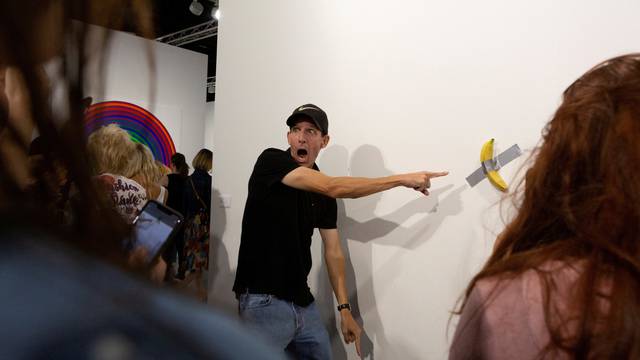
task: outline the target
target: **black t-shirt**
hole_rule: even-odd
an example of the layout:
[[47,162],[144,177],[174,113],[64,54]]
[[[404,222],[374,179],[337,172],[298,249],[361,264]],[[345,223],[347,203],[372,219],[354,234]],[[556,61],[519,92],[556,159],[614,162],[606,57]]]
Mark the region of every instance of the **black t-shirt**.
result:
[[[264,151],[258,158],[249,181],[249,190],[243,218],[240,250],[235,282],[233,289],[237,294],[247,291],[254,293],[268,293],[305,307],[314,300],[307,284],[307,277],[311,268],[311,239],[314,228],[336,229],[337,207],[335,199],[319,194],[300,190],[284,185],[281,181],[288,173],[299,166],[290,155],[290,151],[270,148]],[[314,163],[313,169],[319,170]]]

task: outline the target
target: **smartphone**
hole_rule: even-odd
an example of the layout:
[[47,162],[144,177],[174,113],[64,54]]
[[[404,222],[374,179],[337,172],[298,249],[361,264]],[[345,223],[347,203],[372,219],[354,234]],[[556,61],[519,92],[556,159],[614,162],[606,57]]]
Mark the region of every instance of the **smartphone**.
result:
[[172,209],[154,200],[149,200],[144,206],[134,220],[134,235],[133,248],[143,247],[147,253],[147,262],[150,263],[156,259],[170,243],[178,232],[183,224],[183,217],[178,213]]

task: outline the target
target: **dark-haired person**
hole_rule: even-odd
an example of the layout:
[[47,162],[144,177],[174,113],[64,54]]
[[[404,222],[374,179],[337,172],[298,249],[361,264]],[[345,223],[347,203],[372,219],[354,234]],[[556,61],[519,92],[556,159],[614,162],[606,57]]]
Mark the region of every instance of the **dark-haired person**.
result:
[[172,154],[170,166],[171,172],[161,179],[161,185],[167,187],[169,193],[167,200],[166,205],[177,211],[182,215],[184,215],[183,202],[184,184],[189,174],[189,167],[183,154],[179,153]]
[[209,251],[209,233],[212,178],[209,173],[212,169],[212,152],[207,149],[201,149],[196,155],[192,162],[194,170],[185,182],[184,193],[184,214],[185,218],[183,259],[182,270],[190,275],[185,280],[184,286],[195,281],[196,293],[201,301],[206,302],[207,294],[203,276],[203,271],[208,269]]
[[534,163],[526,174],[522,199],[517,214],[499,237],[488,261],[468,286],[450,353],[450,359],[639,359],[640,355],[640,169],[637,165],[640,160],[640,53],[610,59],[594,67],[576,81],[564,92],[563,101],[546,127],[541,145],[536,149]]
[[314,228],[318,228],[323,241],[328,274],[339,306],[342,333],[347,343],[354,342],[360,355],[360,328],[351,315],[344,275],[344,259],[336,226],[337,210],[336,198],[357,198],[400,186],[409,187],[427,195],[431,179],[448,173],[419,172],[378,178],[330,177],[320,172],[315,162],[319,152],[329,143],[328,120],[325,111],[312,104],[307,104],[296,108],[286,122],[289,127],[287,138],[290,148],[286,150],[271,148],[264,151],[258,158],[249,181],[249,191],[243,218],[240,250],[234,289],[239,301],[240,317],[252,328],[277,346],[296,358],[329,359],[331,355],[330,341],[307,283],[307,277],[311,268],[311,238]]
[[[172,155],[170,164],[171,172],[161,179],[161,185],[166,187],[168,191],[168,195],[166,205],[184,216],[184,191],[189,171],[189,166],[186,162],[185,156],[179,152]],[[184,279],[184,275],[185,271],[184,266],[184,227],[175,236],[176,240],[164,255],[166,261],[170,264],[177,258],[178,269],[175,277],[179,279]]]
[[[114,210],[111,201],[100,195],[89,168],[83,128],[81,100],[85,81],[95,81],[96,77],[83,77],[86,55],[96,56],[105,45],[98,37],[88,36],[89,27],[73,19],[82,18],[112,25],[124,18],[147,20],[151,13],[146,1],[25,0],[20,2],[0,1],[0,70],[4,74],[0,86],[0,222],[0,318],[2,322],[0,359],[85,359],[108,358],[135,359],[235,359],[280,358],[254,338],[247,336],[238,324],[186,298],[156,289],[141,275],[146,270],[126,261],[133,228]],[[56,186],[30,187],[27,182],[30,177],[41,184],[50,181],[55,166],[64,167],[75,188],[69,225],[61,223],[50,206],[42,206],[57,199]],[[49,110],[50,93],[43,91],[45,82],[37,69],[49,61],[56,61],[63,65],[58,77],[68,90],[61,94],[69,109],[61,112]],[[34,132],[38,133],[44,147],[43,171],[31,173],[26,160],[30,141]],[[82,41],[91,39],[91,54]]]

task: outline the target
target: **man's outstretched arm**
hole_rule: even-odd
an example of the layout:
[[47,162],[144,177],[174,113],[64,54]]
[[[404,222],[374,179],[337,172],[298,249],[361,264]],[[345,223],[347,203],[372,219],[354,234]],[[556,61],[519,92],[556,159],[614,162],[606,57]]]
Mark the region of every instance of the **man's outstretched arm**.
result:
[[286,185],[297,189],[319,193],[334,198],[358,198],[376,193],[400,186],[411,188],[428,195],[428,189],[430,186],[430,179],[447,175],[449,172],[427,172],[427,171],[412,173],[395,175],[377,178],[351,177],[330,177],[318,171],[305,167],[299,167],[289,172],[281,181]]
[[[324,256],[330,281],[337,300],[338,304],[344,304],[348,303],[348,296],[345,281],[345,259],[343,254],[337,229],[319,229],[324,245]],[[361,356],[360,345],[360,335],[362,330],[353,318],[350,309],[340,309],[341,325],[341,329],[344,340],[347,344],[354,342],[358,356]]]

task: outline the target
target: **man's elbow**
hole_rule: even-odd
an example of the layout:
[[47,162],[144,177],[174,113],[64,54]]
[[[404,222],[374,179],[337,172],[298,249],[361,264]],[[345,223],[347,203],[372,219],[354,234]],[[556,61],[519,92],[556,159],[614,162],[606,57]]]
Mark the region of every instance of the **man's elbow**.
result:
[[335,199],[343,198],[345,196],[344,195],[341,189],[337,187],[333,187],[331,186],[327,188],[325,195]]
[[338,263],[344,263],[345,259],[344,255],[343,255],[342,251],[337,250],[335,251],[330,251],[330,250],[325,252],[325,261],[327,264]]

